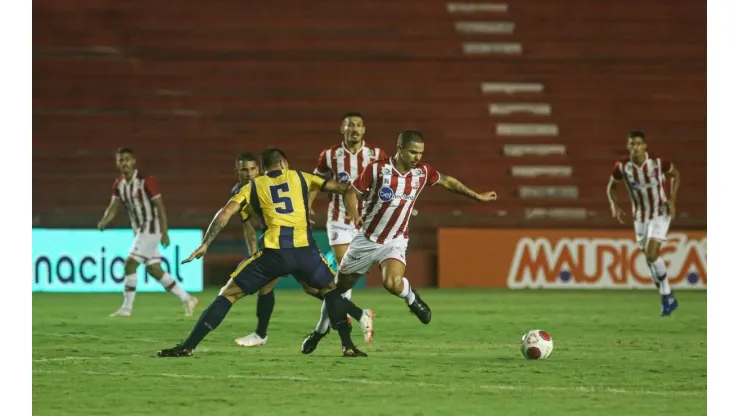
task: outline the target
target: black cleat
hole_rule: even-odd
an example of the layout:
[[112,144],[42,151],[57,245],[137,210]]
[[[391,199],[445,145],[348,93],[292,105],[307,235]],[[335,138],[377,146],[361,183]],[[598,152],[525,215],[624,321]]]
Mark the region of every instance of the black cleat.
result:
[[345,357],[367,357],[368,355],[355,347],[348,348],[344,347],[342,349],[342,355]]
[[193,355],[192,350],[183,348],[179,345],[171,348],[161,350],[157,352],[157,357],[189,357]]
[[304,354],[311,354],[317,347],[322,338],[326,336],[331,330],[327,330],[327,332],[322,334],[317,331],[314,331],[307,336],[304,340],[301,347],[301,352]]
[[414,288],[412,291],[415,295],[415,299],[413,303],[409,305],[410,311],[424,324],[428,324],[432,318],[432,314],[431,310],[427,304],[423,301],[418,293]]

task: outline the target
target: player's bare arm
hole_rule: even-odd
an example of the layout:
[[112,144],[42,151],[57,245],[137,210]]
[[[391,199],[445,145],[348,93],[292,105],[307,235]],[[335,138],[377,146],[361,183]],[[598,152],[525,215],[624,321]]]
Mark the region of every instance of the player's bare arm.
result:
[[678,169],[675,165],[671,165],[671,169],[667,172],[666,171],[664,175],[671,180],[671,188],[670,197],[667,203],[669,204],[670,214],[671,218],[675,217],[676,209],[676,200],[678,191],[680,184],[680,173]]
[[168,234],[168,226],[166,212],[164,204],[163,199],[161,196],[154,199],[153,201],[157,208],[160,224],[162,236],[161,239],[162,246],[166,248],[169,246],[170,242]]
[[497,199],[497,195],[495,191],[485,192],[481,194],[470,189],[457,179],[449,175],[440,173],[440,179],[437,184],[448,190],[475,200],[481,202],[489,202]]
[[312,208],[313,203],[318,193],[318,191],[314,190],[310,190],[309,193],[308,198],[308,202],[309,212],[311,216],[309,220],[311,224],[315,224],[315,222],[312,217],[315,213]]
[[620,208],[617,201],[616,190],[617,183],[619,183],[619,181],[610,176],[610,178],[607,187],[607,196],[610,204],[610,208],[612,216],[618,221],[622,224],[624,224],[624,220],[621,218],[626,215],[624,211]]
[[102,217],[97,226],[99,230],[105,229],[108,224],[114,219],[118,211],[120,203],[118,198],[112,197]]
[[[243,208],[241,204],[230,200],[223,208],[219,210],[206,231],[206,234],[200,246],[186,259],[182,261],[182,265],[196,259],[201,258],[207,251],[210,244],[218,235],[226,225],[231,217]],[[246,206],[246,200],[242,203]]]
[[361,195],[360,191],[353,186],[349,186],[343,195],[343,202],[345,206],[346,218],[348,219],[358,226],[362,224],[362,218],[358,211],[358,194]]
[[247,221],[243,221],[242,224],[243,233],[245,240],[246,244],[250,254],[252,255],[257,252],[257,236],[255,228]]

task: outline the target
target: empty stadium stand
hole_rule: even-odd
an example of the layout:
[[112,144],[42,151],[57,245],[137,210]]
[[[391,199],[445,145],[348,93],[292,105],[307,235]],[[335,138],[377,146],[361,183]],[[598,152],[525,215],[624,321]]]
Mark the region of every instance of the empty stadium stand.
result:
[[367,140],[392,152],[399,130],[417,128],[427,135],[427,161],[476,188],[498,190],[500,202],[488,205],[477,204],[436,189],[424,193],[411,226],[431,237],[439,224],[519,226],[613,226],[605,199],[605,186],[613,162],[623,155],[628,130],[645,130],[651,149],[673,160],[683,173],[677,226],[705,227],[706,219],[706,4],[688,0],[660,1],[585,2],[576,0],[511,0],[507,2],[447,2],[439,0],[367,0],[348,3],[337,0],[247,2],[234,0],[206,3],[113,2],[60,0],[34,3],[33,142],[33,223],[43,226],[94,226],[107,202],[114,175],[113,149],[128,145],[137,151],[140,168],[159,177],[173,226],[203,226],[224,201],[233,182],[232,166],[234,154],[276,145],[286,149],[295,167],[311,170],[321,148],[341,140],[338,130],[342,113],[361,110],[367,117]]

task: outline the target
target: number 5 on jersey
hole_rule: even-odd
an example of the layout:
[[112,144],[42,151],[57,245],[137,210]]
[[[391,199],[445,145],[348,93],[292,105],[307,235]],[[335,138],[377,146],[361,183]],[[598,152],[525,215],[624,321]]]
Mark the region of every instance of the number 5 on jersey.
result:
[[294,212],[294,208],[290,197],[281,195],[284,193],[286,194],[289,193],[289,188],[288,183],[281,183],[281,184],[270,186],[271,199],[275,206],[276,204],[275,211],[280,214],[290,214]]

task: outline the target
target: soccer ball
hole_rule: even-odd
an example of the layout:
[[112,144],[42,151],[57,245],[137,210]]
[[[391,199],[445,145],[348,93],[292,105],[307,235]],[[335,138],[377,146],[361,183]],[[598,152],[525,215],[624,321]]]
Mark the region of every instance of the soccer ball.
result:
[[553,349],[553,343],[552,339],[548,333],[539,329],[529,330],[522,338],[521,343],[521,351],[526,359],[537,360],[542,360],[549,357]]

